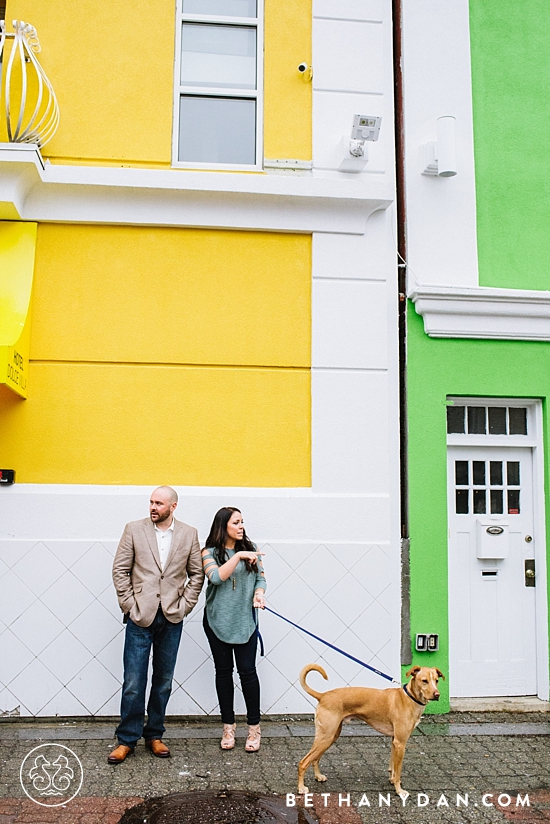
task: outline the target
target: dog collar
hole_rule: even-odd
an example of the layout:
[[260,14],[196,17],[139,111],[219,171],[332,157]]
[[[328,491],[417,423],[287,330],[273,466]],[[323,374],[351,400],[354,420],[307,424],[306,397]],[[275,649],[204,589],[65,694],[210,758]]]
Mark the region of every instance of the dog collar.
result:
[[403,689],[406,695],[410,698],[416,703],[423,707],[427,705],[414,698],[407,689],[407,684],[403,684]]

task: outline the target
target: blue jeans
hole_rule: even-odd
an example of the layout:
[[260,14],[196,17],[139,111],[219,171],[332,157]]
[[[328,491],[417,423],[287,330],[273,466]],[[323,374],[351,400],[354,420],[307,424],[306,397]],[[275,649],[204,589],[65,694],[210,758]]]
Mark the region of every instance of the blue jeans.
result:
[[[115,733],[120,743],[134,748],[142,734],[145,740],[161,739],[165,730],[164,723],[166,707],[171,693],[172,682],[182,630],[183,622],[175,624],[167,621],[160,607],[151,625],[147,627],[140,627],[129,619],[126,628],[124,651],[124,678],[121,703],[121,720]],[[145,696],[151,645],[153,650],[153,665],[151,689],[147,707],[148,720],[145,725]]]

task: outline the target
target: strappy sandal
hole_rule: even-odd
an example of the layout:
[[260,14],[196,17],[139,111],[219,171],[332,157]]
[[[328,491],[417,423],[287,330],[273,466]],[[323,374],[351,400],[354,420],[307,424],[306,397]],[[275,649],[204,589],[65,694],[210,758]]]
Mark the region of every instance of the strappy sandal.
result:
[[246,740],[245,747],[246,752],[257,752],[260,747],[261,732],[260,728],[260,724],[249,726],[248,736]]
[[235,744],[235,736],[236,724],[234,723],[232,724],[224,724],[222,738],[220,744],[221,748],[225,750],[229,750],[234,748]]

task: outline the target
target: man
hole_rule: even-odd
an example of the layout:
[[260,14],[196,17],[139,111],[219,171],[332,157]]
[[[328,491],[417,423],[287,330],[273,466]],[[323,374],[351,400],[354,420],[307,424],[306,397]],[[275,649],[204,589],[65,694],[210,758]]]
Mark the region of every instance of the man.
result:
[[[113,579],[119,603],[127,621],[124,650],[124,678],[121,703],[121,720],[116,732],[119,744],[108,757],[109,764],[120,764],[133,752],[138,740],[143,735],[146,746],[156,757],[165,758],[170,756],[169,748],[162,742],[166,706],[171,693],[173,675],[181,636],[183,619],[196,605],[204,580],[197,530],[175,519],[173,514],[177,506],[178,495],[171,487],[161,486],[152,493],[150,501],[150,517],[127,524],[119,544],[113,564]],[[151,646],[153,654],[152,682],[145,724],[145,695]]]

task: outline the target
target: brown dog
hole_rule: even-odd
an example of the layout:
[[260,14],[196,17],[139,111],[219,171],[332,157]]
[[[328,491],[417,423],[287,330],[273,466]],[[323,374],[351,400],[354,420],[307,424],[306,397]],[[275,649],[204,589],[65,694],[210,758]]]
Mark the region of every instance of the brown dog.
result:
[[310,664],[304,667],[300,674],[300,682],[303,689],[319,701],[315,714],[315,739],[309,752],[298,764],[298,793],[305,793],[309,791],[303,782],[309,765],[313,764],[316,780],[322,782],[328,780],[319,771],[319,761],[323,754],[338,739],[345,719],[360,718],[382,734],[392,736],[391,756],[389,769],[390,780],[399,796],[403,798],[409,794],[400,785],[402,763],[407,742],[412,732],[419,722],[426,706],[430,700],[439,700],[438,679],[445,678],[438,668],[414,666],[406,674],[411,680],[402,688],[390,688],[383,690],[371,688],[353,687],[338,688],[322,693],[313,690],[306,682],[306,675],[315,669],[328,681],[325,670],[320,665]]

